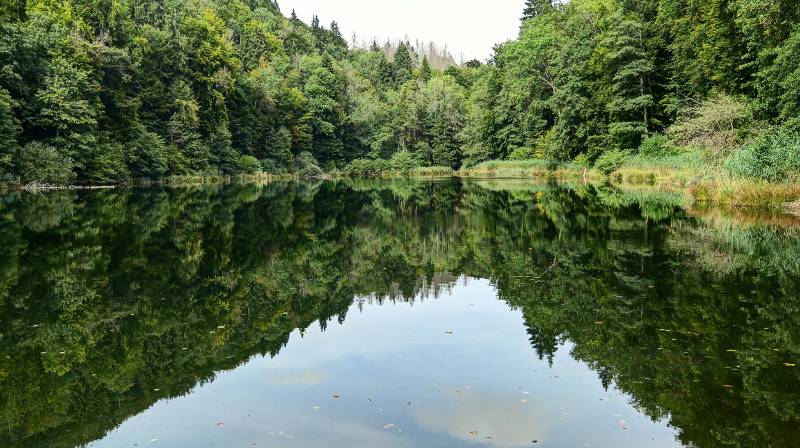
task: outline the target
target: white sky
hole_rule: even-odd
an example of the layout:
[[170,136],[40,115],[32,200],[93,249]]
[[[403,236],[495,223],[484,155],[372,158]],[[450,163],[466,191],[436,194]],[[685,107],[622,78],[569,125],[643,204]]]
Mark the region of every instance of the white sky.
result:
[[309,24],[312,16],[316,13],[326,28],[332,20],[336,20],[346,40],[350,42],[352,34],[355,30],[359,40],[376,38],[383,43],[387,38],[400,39],[407,37],[411,40],[434,41],[441,47],[446,45],[458,62],[462,52],[465,61],[475,58],[483,61],[490,57],[494,45],[517,37],[524,0],[332,0],[278,0],[283,15],[289,16],[293,8],[301,20]]

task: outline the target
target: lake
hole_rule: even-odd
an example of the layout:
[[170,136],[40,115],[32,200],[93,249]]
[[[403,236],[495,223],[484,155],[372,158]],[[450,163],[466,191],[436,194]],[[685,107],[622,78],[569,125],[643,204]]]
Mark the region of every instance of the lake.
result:
[[0,197],[0,442],[3,447],[578,447],[794,447],[800,434],[800,218],[776,213],[691,208],[679,194],[642,189],[623,192],[609,186],[453,179],[433,181],[357,181],[223,185],[6,194]]

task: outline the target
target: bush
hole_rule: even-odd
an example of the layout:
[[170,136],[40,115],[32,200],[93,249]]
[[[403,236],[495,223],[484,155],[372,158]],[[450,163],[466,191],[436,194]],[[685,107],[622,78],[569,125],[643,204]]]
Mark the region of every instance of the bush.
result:
[[536,158],[535,149],[528,147],[519,147],[512,150],[508,157],[508,160],[512,160],[516,161],[523,160],[528,160]]
[[764,132],[741,149],[730,156],[725,162],[725,166],[731,173],[743,176],[770,181],[797,181],[800,174],[800,134],[785,128],[782,129],[774,129]]
[[274,175],[278,175],[287,173],[287,168],[280,162],[274,159],[265,159],[260,161],[261,166],[261,170],[266,173],[269,173]]
[[355,159],[346,166],[343,171],[345,175],[353,177],[363,177],[365,178],[380,177],[386,172],[390,170],[390,163],[381,159],[374,160],[368,159]]
[[420,165],[415,159],[413,155],[407,150],[403,150],[395,153],[392,157],[389,162],[389,164],[392,170],[406,174],[409,173]]
[[595,162],[595,168],[602,172],[604,174],[609,175],[621,167],[622,167],[628,157],[628,153],[621,150],[611,150],[601,155]]
[[678,122],[669,128],[668,135],[676,144],[683,146],[701,146],[709,148],[719,159],[723,158],[730,150],[739,146],[742,139],[747,137],[753,124],[753,114],[750,106],[740,99],[726,95],[719,95],[706,100],[695,106],[686,108],[681,112]]
[[132,176],[136,178],[162,178],[167,171],[169,155],[167,147],[159,134],[147,131],[143,126],[136,130],[136,133],[130,144],[128,153],[128,164],[130,167]]
[[298,154],[295,159],[295,170],[299,177],[305,179],[317,179],[324,176],[323,170],[321,169],[317,160],[310,152],[305,151]]
[[30,142],[18,152],[17,168],[20,179],[23,184],[30,184],[37,183],[55,185],[65,185],[75,181],[74,166],[71,158],[48,145],[38,142]]
[[641,144],[638,151],[640,155],[646,157],[659,158],[672,155],[676,153],[676,149],[664,135],[656,134],[644,139]]
[[86,153],[86,164],[83,171],[83,177],[94,183],[113,183],[124,182],[130,179],[130,175],[126,162],[126,148],[120,143],[112,141],[94,145],[91,152]]
[[255,174],[261,170],[261,163],[254,157],[249,155],[245,155],[240,157],[239,164],[239,171],[245,174]]

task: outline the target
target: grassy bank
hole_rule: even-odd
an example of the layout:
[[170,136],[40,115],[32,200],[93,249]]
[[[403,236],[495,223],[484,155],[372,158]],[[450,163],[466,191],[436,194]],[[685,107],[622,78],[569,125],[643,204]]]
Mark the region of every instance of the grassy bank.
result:
[[541,160],[507,161],[487,161],[476,166],[458,171],[457,176],[471,178],[518,179],[551,178],[569,180],[586,180],[594,183],[607,182],[623,190],[652,190],[677,193],[686,197],[687,204],[703,204],[733,207],[758,207],[788,210],[800,214],[800,184],[793,182],[773,182],[733,175],[720,164],[708,159],[704,152],[699,150],[683,152],[666,157],[650,158],[635,156],[628,157],[607,175],[598,169],[587,169],[580,165],[568,163],[554,163]]
[[753,207],[786,208],[800,200],[800,184],[793,182],[776,182],[734,175],[721,164],[708,159],[699,150],[662,158],[650,159],[631,157],[609,175],[611,183],[622,188],[633,185],[650,185],[662,189],[687,192],[693,202],[733,207]]
[[558,163],[541,160],[525,160],[513,161],[494,160],[481,163],[473,167],[463,169],[455,173],[461,177],[515,178],[538,178],[545,177],[561,179],[582,179],[586,173],[587,178],[597,180],[601,178],[598,172],[586,169],[580,165],[569,163]]

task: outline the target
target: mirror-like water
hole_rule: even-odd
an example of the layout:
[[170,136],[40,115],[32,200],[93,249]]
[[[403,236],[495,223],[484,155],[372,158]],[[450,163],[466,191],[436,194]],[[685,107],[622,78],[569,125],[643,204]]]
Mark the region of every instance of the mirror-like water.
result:
[[794,446],[800,432],[800,231],[793,217],[682,210],[680,198],[666,193],[623,193],[604,187],[449,181],[353,182],[14,194],[0,196],[0,445],[12,447],[251,446],[319,447],[326,446],[655,447]]

